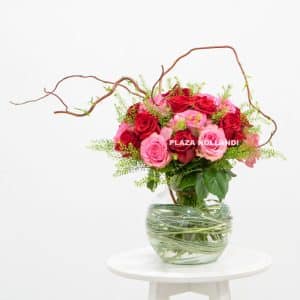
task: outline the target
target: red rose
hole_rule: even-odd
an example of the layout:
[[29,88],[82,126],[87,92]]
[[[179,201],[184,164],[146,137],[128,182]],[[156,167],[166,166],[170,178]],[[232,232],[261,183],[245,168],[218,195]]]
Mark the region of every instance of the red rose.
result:
[[219,127],[223,128],[227,140],[232,141],[236,141],[240,142],[244,138],[243,129],[240,110],[239,111],[238,107],[234,113],[228,113],[221,119],[219,123]]
[[147,112],[141,112],[136,115],[135,122],[135,131],[140,135],[140,139],[143,140],[154,132],[160,133],[160,129],[158,121],[154,116]]
[[208,115],[211,115],[217,111],[217,109],[216,100],[214,96],[206,94],[202,94],[202,95],[193,96],[192,99],[192,105],[194,109]]
[[226,137],[228,141],[232,141],[227,145],[230,146],[236,146],[238,143],[244,139],[244,135],[242,131],[243,130],[234,130],[230,128],[226,128],[226,129],[223,128]]
[[171,108],[174,113],[177,113],[182,112],[186,110],[190,107],[191,103],[190,101],[191,99],[191,93],[190,89],[186,88],[182,88],[176,85],[173,89],[162,95],[166,97],[167,103]]
[[127,148],[130,144],[136,148],[139,148],[141,143],[139,138],[137,134],[134,131],[130,130],[126,130],[120,135],[120,139],[119,142],[115,144],[115,150],[121,152],[124,157],[128,157],[130,155],[127,151],[126,153],[126,146]]
[[186,96],[172,96],[174,97],[167,98],[167,103],[171,108],[174,113],[178,113],[182,112],[186,110],[190,107],[190,97]]
[[195,150],[197,138],[188,130],[180,130],[182,131],[177,131],[169,141],[169,148],[170,150],[178,155],[178,160],[183,163],[185,164],[191,161],[195,156]]
[[178,157],[178,159],[181,163],[186,164],[190,162],[194,159],[195,155],[195,149],[190,149],[185,152],[183,153],[177,153]]

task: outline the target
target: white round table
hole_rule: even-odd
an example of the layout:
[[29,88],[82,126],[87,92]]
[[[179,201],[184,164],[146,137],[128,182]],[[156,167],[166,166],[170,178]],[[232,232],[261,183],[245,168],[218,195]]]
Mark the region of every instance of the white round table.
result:
[[251,250],[232,246],[228,246],[218,261],[210,264],[181,266],[183,265],[174,265],[163,263],[150,247],[133,250],[128,252],[113,256],[107,261],[108,268],[115,274],[128,278],[150,282],[149,296],[148,300],[168,300],[170,296],[186,292],[193,292],[208,295],[210,300],[230,300],[230,294],[229,281],[235,279],[246,277],[265,271],[271,264],[271,257],[266,254]]

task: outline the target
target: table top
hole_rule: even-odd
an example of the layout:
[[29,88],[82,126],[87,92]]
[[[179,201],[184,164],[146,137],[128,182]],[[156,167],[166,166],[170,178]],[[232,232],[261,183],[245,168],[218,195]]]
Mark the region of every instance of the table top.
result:
[[150,247],[132,250],[118,255],[115,255],[108,259],[107,264],[108,268],[114,273],[127,278],[154,282],[187,283],[216,282],[241,278],[250,276],[264,271],[270,267],[271,263],[271,257],[267,254],[239,247],[232,246],[228,246],[220,258],[216,262],[207,264],[182,266],[184,265],[175,265],[163,263],[160,259]]

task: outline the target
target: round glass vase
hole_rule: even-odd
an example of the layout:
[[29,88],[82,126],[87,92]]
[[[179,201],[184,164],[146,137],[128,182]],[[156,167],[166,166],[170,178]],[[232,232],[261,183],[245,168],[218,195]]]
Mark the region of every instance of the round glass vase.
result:
[[212,262],[217,260],[224,250],[228,242],[228,238],[231,228],[231,218],[228,206],[222,203],[211,201],[210,204],[200,208],[196,207],[182,205],[168,204],[154,204],[149,207],[146,221],[148,237],[153,248],[163,261],[167,263],[185,265],[203,264]]

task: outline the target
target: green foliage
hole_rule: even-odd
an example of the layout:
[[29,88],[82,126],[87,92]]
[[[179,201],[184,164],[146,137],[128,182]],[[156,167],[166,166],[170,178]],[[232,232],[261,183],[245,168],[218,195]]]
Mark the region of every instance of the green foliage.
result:
[[99,140],[92,141],[88,148],[96,151],[100,151],[104,152],[111,157],[118,160],[115,165],[116,169],[114,175],[115,176],[120,176],[128,174],[132,172],[136,172],[138,171],[147,169],[147,167],[140,159],[140,155],[138,150],[134,146],[130,144],[126,147],[125,145],[120,145],[121,150],[123,153],[127,153],[128,157],[122,157],[120,153],[115,151],[114,147],[114,143],[112,140],[105,139]]
[[114,95],[117,99],[119,101],[115,104],[115,108],[117,115],[117,119],[120,124],[124,119],[126,115],[128,108],[128,106],[125,101],[121,96],[119,93],[115,93],[115,95]]
[[248,158],[256,149],[247,145],[243,143],[239,145],[234,147],[229,147],[223,157],[222,160],[232,159],[241,160]]
[[[122,157],[120,153],[115,150],[114,140],[105,139],[101,139],[103,140],[96,140],[92,141],[88,148],[97,151],[105,152],[108,155],[113,158],[117,158],[118,159]],[[132,144],[129,144],[128,146],[121,144],[120,143],[120,147],[121,153],[126,153],[129,158],[135,160],[140,160],[140,155],[139,150],[135,148]],[[125,159],[130,159],[126,157]]]
[[149,168],[148,173],[147,181],[146,185],[149,190],[154,191],[157,187],[160,182],[160,174],[158,170],[153,168]]
[[168,90],[172,89],[173,85],[174,86],[172,78],[168,77],[170,78],[167,78],[167,86]]
[[88,111],[89,110],[81,108],[75,107],[72,109],[79,111],[81,113],[82,113],[86,114]]
[[104,85],[103,87],[106,92],[111,92],[112,90],[112,86],[110,85]]
[[222,158],[212,163],[211,166],[217,170],[221,170],[230,171],[234,166],[234,162],[231,160],[230,162],[229,159]]
[[261,132],[261,128],[262,129],[260,124],[250,127],[247,129],[248,133],[255,134],[259,134]]
[[[212,163],[210,166],[199,169],[196,171],[185,174],[183,173],[178,173],[174,175],[169,178],[169,182],[172,189],[176,191],[179,196],[181,197],[180,202],[183,203],[186,201],[195,205],[200,206],[204,206],[204,201],[208,194],[210,193],[218,197],[221,202],[225,197],[228,191],[229,182],[231,178],[235,176],[230,169],[216,169]],[[190,199],[187,199],[185,195],[187,192]],[[193,193],[195,199],[191,201]]]
[[[256,152],[258,148],[248,146],[247,144],[241,144],[241,145],[234,147],[230,147],[225,154],[222,159],[214,163],[218,166],[220,166],[225,169],[227,170],[226,165],[228,162],[228,160],[242,160],[246,159]],[[286,159],[285,156],[281,153],[277,151],[272,147],[261,147],[263,148],[259,148],[260,154],[260,159],[266,159],[275,158]],[[229,165],[228,168],[230,168]]]
[[179,191],[183,191],[190,188],[193,188],[195,185],[197,174],[198,173],[194,172],[192,173],[184,174],[180,173],[171,177],[170,180],[170,184],[174,190]]
[[182,84],[180,80],[177,76],[172,76],[174,77],[168,77],[166,80],[166,86],[168,91],[171,90],[177,83],[180,87]]
[[217,170],[214,168],[206,168],[203,173],[203,177],[204,183],[208,191],[212,194],[217,196],[220,201],[224,199],[228,191],[228,186],[232,176],[231,175],[230,173],[224,170]]
[[182,86],[182,83],[179,78],[180,77],[174,76],[174,80],[175,80],[177,85]]
[[168,178],[170,178],[175,175],[185,176],[191,173],[197,172],[201,172],[204,168],[210,165],[210,163],[206,160],[205,159],[196,157],[194,160],[187,164],[183,164],[178,161],[170,161],[172,162],[160,171],[164,172]]
[[187,83],[187,87],[191,90],[193,95],[198,94],[199,94],[205,85],[207,83],[203,82],[201,83]]
[[144,102],[143,102],[145,106],[149,113],[156,117],[159,121],[159,122],[162,127],[166,125],[171,119],[172,117],[172,113],[171,111],[166,109],[167,110],[163,113],[154,105],[151,103],[150,103],[149,99],[145,99]]
[[141,160],[140,153],[138,149],[134,147],[131,143],[127,145],[125,145],[119,142],[120,148],[121,153],[126,154],[126,156],[136,160]]
[[195,185],[195,189],[197,200],[197,206],[203,206],[204,201],[208,194],[208,192],[209,192],[204,180],[204,177],[202,173],[197,173]]
[[205,82],[198,83],[191,83],[183,84],[177,76],[173,76],[175,77],[170,77],[166,79],[167,85],[166,83],[167,90],[171,90],[176,84],[180,85],[182,87],[186,86],[187,87],[192,91],[192,94],[196,94],[200,93],[204,86],[205,86]]
[[219,123],[220,119],[222,119],[226,114],[227,113],[227,109],[223,109],[221,110],[216,112],[212,114],[211,118],[214,124],[215,122],[215,124]]
[[251,106],[248,102],[242,104],[240,108],[242,114],[246,116],[248,120],[251,124],[256,124],[255,127],[261,126],[259,124],[259,123],[269,125],[270,123],[270,121],[260,114],[257,109],[260,109],[258,102],[257,101],[253,103],[255,107]]
[[141,86],[146,92],[148,97],[152,96],[151,95],[151,90],[146,83],[146,82],[142,75],[140,73],[139,75],[139,81]]
[[[244,103],[240,106],[241,113],[242,112],[248,119],[252,118],[250,117],[258,111],[247,102],[246,102]],[[255,107],[257,104],[258,103],[255,103]]]
[[117,162],[115,166],[116,169],[114,173],[114,176],[121,176],[126,175],[130,173],[139,171],[143,171],[148,168],[139,160],[137,160],[133,158],[127,157],[129,158],[120,158]]
[[225,100],[230,98],[231,96],[232,86],[230,85],[226,85],[228,86],[222,86],[222,90],[223,90],[222,94],[219,94],[220,98]]
[[135,185],[138,187],[142,187],[147,186],[148,175],[144,176],[141,178],[137,180],[135,180]]
[[144,187],[145,186],[151,190],[152,191],[154,191],[158,185],[165,184],[167,184],[166,177],[165,179],[165,174],[163,173],[159,170],[152,168],[149,167],[146,176],[145,176],[140,179],[135,181],[136,186],[140,187]]
[[132,109],[131,111],[131,108],[128,112],[128,109],[123,119],[123,121],[129,124],[134,124],[137,112],[137,109]]
[[[134,97],[128,93],[127,92],[126,96],[123,95],[118,92],[116,92],[115,91],[114,96],[118,102],[114,104],[117,115],[117,121],[120,123],[124,121],[125,121],[128,123],[133,123],[133,117],[127,115],[128,108],[132,105],[136,103],[140,102],[140,99],[137,99],[137,97]],[[129,82],[128,80],[128,84],[131,84],[130,80]]]
[[115,151],[114,148],[114,142],[111,140],[107,139],[104,139],[100,140],[96,140],[92,141],[88,148],[95,151],[99,151],[104,152],[109,156],[113,158],[120,158],[120,154]]
[[139,77],[142,88],[146,90],[150,90],[148,87],[144,78],[141,73],[140,75],[139,73]]
[[275,158],[279,158],[285,160],[286,160],[286,157],[280,152],[275,150],[274,148],[270,147],[268,148],[262,148],[260,149],[261,157],[261,158],[266,159]]
[[[211,118],[213,122],[214,123],[216,124],[227,114],[228,110],[229,109],[225,108],[221,110],[216,112],[217,113],[212,114]],[[225,100],[231,97],[231,94],[232,86],[230,85],[226,86],[222,86],[222,90],[223,90],[222,94],[219,94],[219,97],[223,100]]]

